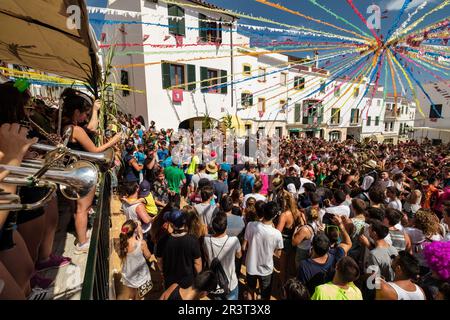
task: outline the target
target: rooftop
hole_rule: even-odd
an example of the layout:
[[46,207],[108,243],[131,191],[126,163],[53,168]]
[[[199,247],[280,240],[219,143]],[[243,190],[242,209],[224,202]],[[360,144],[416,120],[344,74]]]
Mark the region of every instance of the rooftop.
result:
[[[202,0],[186,0],[195,4],[196,4],[212,9],[217,9],[221,10],[228,11],[227,9],[220,7]],[[238,17],[230,13],[227,13],[227,15],[233,17],[238,18]]]

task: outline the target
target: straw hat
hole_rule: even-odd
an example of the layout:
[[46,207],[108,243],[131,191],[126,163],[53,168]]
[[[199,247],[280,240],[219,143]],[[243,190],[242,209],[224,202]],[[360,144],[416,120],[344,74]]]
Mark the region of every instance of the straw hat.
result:
[[280,176],[276,177],[272,180],[272,189],[274,190],[278,190],[283,187],[284,183],[284,179]]
[[212,161],[207,164],[206,169],[209,173],[213,174],[217,173],[218,169],[215,161]]
[[374,160],[368,160],[367,162],[363,164],[363,167],[371,169],[377,169],[378,167],[378,165],[376,161]]

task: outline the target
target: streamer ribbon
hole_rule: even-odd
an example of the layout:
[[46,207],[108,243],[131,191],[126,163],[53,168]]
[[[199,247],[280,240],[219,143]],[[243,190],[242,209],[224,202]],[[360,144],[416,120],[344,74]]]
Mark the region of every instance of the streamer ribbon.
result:
[[[365,18],[361,13],[356,7],[353,2],[353,0],[346,0],[356,14],[365,25],[368,26],[367,20]],[[382,42],[381,40],[373,28],[369,28],[369,29],[376,40],[379,46],[380,46]]]

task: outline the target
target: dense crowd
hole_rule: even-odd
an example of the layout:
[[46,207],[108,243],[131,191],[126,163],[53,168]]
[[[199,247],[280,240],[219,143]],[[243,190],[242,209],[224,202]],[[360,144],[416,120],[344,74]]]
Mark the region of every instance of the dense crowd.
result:
[[[118,253],[122,263],[123,299],[142,299],[153,289],[151,266],[160,272],[164,288],[161,300],[227,299],[253,299],[328,300],[389,299],[393,300],[448,299],[450,275],[450,146],[411,141],[394,145],[352,141],[328,142],[320,139],[282,138],[276,160],[272,142],[246,141],[246,148],[255,143],[268,149],[271,159],[249,156],[235,151],[233,161],[225,161],[217,151],[208,147],[210,140],[199,146],[192,144],[189,157],[178,155],[174,129],[159,129],[154,122],[146,125],[143,118],[119,113],[116,118],[110,116],[104,138],[98,133],[100,102],[79,91],[67,88],[61,96],[62,115],[61,132],[73,129],[67,145],[72,150],[100,153],[112,147],[116,149],[115,165],[111,170],[113,190],[119,194],[126,220],[121,229]],[[95,188],[87,196],[76,201],[67,201],[58,193],[42,208],[24,211],[0,211],[0,299],[47,299],[53,280],[43,277],[41,272],[53,268],[60,268],[72,263],[70,258],[57,254],[53,246],[60,210],[73,214],[74,250],[75,254],[87,254],[90,244],[89,221],[95,207]],[[20,166],[24,159],[42,159],[45,155],[29,148],[36,142],[54,144],[61,141],[56,134],[59,123],[57,112],[31,96],[28,90],[20,90],[12,83],[0,84],[0,165]],[[0,170],[0,195],[18,193],[21,203],[33,203],[45,197],[46,189],[1,183],[9,173]]]
[[173,130],[156,129],[154,121],[146,128],[143,119],[123,115],[120,119],[122,130],[130,136],[125,142],[121,170],[117,172],[124,213],[128,220],[122,227],[120,257],[124,260],[123,283],[128,289],[125,298],[140,298],[150,289],[152,283],[147,261],[154,253],[163,279],[165,291],[160,299],[175,300],[191,300],[206,297],[217,299],[269,299],[273,296],[282,299],[348,300],[375,299],[405,300],[448,299],[450,274],[450,235],[448,227],[450,222],[450,149],[448,145],[433,146],[427,141],[421,144],[414,141],[392,145],[373,142],[361,143],[351,140],[343,142],[329,142],[318,139],[283,138],[280,143],[279,167],[268,172],[268,163],[261,163],[258,159],[235,153],[233,163],[226,162],[206,146],[212,141],[205,141],[200,151],[208,151],[207,162],[202,161],[199,147],[192,145],[191,156],[185,160],[173,151],[178,142],[172,140]]

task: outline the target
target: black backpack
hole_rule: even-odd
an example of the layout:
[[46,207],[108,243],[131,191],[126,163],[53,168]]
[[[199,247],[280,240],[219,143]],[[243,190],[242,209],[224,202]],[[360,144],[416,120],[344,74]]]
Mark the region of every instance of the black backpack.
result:
[[217,297],[225,297],[230,293],[229,280],[221,263],[219,259],[219,256],[228,241],[229,237],[227,239],[216,257],[214,257],[214,252],[213,250],[211,236],[210,238],[211,251],[213,258],[210,264],[209,269],[216,275],[217,279],[217,286],[215,290],[210,292],[210,295]]

